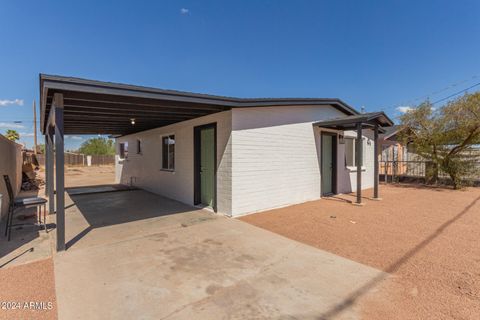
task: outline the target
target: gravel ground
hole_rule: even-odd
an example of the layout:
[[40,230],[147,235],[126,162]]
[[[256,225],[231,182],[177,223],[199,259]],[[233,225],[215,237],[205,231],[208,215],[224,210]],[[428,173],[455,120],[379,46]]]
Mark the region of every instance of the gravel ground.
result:
[[[2,305],[0,307],[0,319],[57,319],[56,301],[53,262],[52,258],[47,259],[12,267],[0,269],[0,280],[1,286],[0,301]],[[37,304],[31,306],[32,302]],[[18,308],[13,311],[13,307]]]
[[[382,201],[365,200],[367,204],[362,207],[352,206],[345,200],[354,200],[354,195],[344,195],[246,216],[241,220],[308,244],[385,271],[392,275],[387,280],[379,279],[352,295],[353,302],[361,305],[365,319],[480,319],[480,188],[472,188],[460,191],[440,188],[416,187],[405,185],[381,186]],[[367,190],[366,197],[371,196],[371,190]]]

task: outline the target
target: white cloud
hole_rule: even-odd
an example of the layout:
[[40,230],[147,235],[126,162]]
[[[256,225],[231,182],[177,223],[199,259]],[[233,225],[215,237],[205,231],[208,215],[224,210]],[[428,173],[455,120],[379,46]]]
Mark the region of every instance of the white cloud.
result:
[[22,106],[24,103],[25,102],[21,99],[8,100],[4,99],[5,100],[0,100],[0,106],[4,106],[15,105]]
[[33,131],[32,133],[22,132],[20,132],[19,134],[21,138],[24,137],[33,137],[34,135]]
[[406,113],[413,110],[413,108],[409,106],[400,106],[395,109],[401,113]]
[[12,123],[0,122],[0,128],[9,129],[21,129],[25,128],[25,126],[20,124]]
[[182,15],[186,15],[190,13],[189,9],[185,8],[181,8],[180,11],[180,12]]

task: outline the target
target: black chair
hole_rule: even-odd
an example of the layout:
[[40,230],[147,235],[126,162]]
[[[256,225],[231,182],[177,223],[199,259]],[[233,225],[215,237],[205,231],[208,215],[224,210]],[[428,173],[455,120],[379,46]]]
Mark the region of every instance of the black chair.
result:
[[[10,241],[11,233],[11,229],[13,226],[28,225],[42,225],[41,216],[42,206],[43,208],[43,226],[46,232],[48,232],[46,222],[46,205],[47,201],[45,198],[37,197],[29,197],[15,198],[11,184],[8,175],[4,175],[4,179],[9,197],[9,208],[7,216],[7,221],[5,231],[5,236],[9,235],[8,236],[8,241]],[[21,223],[13,224],[14,214],[14,210],[21,208],[29,208],[31,207],[36,207],[37,211],[37,223]]]

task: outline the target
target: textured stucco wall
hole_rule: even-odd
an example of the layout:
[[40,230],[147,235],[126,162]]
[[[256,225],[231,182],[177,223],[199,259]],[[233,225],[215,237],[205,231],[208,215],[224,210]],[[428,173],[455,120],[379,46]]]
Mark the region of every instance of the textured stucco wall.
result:
[[5,183],[2,175],[9,175],[15,195],[19,192],[21,186],[22,168],[22,162],[21,145],[15,143],[9,140],[2,135],[0,135],[0,194],[2,195],[0,212],[2,219],[5,218],[8,211],[8,195]]

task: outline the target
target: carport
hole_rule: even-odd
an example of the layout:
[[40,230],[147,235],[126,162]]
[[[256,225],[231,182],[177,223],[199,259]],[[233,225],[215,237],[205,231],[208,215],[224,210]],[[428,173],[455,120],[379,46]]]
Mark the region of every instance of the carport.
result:
[[[40,74],[41,125],[41,131],[45,135],[46,155],[46,193],[49,198],[49,213],[56,212],[57,233],[56,246],[58,251],[65,250],[65,214],[64,151],[64,134],[106,134],[116,136],[125,135],[203,116],[229,109],[222,102],[217,99],[200,95],[188,95],[178,92],[80,79]],[[56,165],[54,174],[54,162]]]
[[58,251],[65,250],[65,192],[64,169],[64,135],[77,134],[106,134],[114,136],[122,136],[204,116],[238,107],[250,107],[296,105],[331,105],[347,114],[355,115],[356,111],[338,99],[283,99],[244,99],[191,93],[82,79],[40,74],[40,93],[41,131],[45,135],[46,155],[46,193],[49,198],[49,213],[56,212],[56,225],[57,233],[56,246]]

